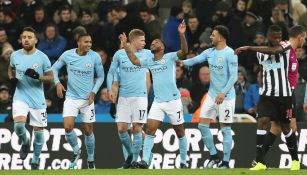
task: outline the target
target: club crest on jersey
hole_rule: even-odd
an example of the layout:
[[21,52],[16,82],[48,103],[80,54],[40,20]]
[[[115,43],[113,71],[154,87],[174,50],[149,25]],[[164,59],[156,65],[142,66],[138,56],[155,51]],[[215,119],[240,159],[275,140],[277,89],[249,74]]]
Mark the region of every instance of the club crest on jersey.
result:
[[91,63],[87,63],[86,66],[86,68],[91,68],[92,66],[92,64]]
[[218,63],[219,62],[222,62],[224,60],[222,59],[224,58],[221,57],[217,58]]
[[32,66],[33,69],[35,69],[39,67],[39,64],[38,63],[34,63]]

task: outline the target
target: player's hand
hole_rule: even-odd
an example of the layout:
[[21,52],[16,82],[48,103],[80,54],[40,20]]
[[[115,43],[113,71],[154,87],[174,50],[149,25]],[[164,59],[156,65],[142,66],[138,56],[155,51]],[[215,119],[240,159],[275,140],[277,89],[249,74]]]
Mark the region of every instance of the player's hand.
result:
[[244,51],[245,51],[249,50],[249,46],[242,46],[244,47],[240,47],[235,50],[235,54],[237,55]]
[[224,93],[220,93],[216,96],[215,103],[217,104],[221,104],[223,101],[225,97]]
[[177,62],[176,60],[176,65],[180,67],[183,67],[184,65],[183,61],[179,60]]
[[307,103],[304,103],[303,105],[303,109],[307,114]]
[[179,24],[178,29],[179,34],[184,34],[186,31],[186,25],[184,20]]
[[116,103],[117,96],[116,95],[113,91],[109,91],[108,93],[110,101],[112,102],[110,103]]
[[93,92],[91,92],[88,99],[88,105],[90,105],[94,102],[95,98],[95,95],[97,95]]
[[287,112],[286,117],[290,119],[292,118],[292,109],[287,109],[286,114]]
[[121,44],[123,47],[126,43],[127,45],[127,38],[124,32],[123,33],[119,35],[119,39],[121,43]]
[[39,73],[38,73],[33,69],[30,68],[25,71],[25,75],[26,75],[34,79],[39,79]]
[[248,111],[249,114],[255,114],[256,113],[256,109],[252,107],[253,108],[249,108]]
[[57,95],[59,98],[63,98],[63,91],[66,91],[63,85],[60,83],[60,82],[56,84]]

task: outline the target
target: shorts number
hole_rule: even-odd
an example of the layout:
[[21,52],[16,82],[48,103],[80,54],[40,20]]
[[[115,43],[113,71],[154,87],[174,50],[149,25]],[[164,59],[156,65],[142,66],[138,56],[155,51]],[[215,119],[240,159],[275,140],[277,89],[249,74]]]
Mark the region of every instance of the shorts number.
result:
[[45,112],[41,113],[42,117],[42,121],[45,122],[47,121],[47,114],[48,113]]
[[91,120],[93,120],[95,114],[94,113],[94,109],[91,109],[91,114],[92,112],[90,119]]
[[140,113],[139,120],[143,120],[146,110],[139,110],[139,115]]
[[228,110],[225,110],[225,113],[227,113],[225,117],[227,118],[231,117],[229,116],[230,110],[226,109]]
[[176,112],[178,113],[178,117],[177,122],[180,122],[181,118],[181,111]]

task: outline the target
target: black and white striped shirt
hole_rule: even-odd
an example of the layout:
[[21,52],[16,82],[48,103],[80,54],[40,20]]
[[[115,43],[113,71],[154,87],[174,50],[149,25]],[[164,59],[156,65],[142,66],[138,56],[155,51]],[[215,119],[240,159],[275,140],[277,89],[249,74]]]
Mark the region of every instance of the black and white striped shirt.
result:
[[290,42],[286,41],[287,42],[280,42],[280,45],[284,48],[284,52],[277,54],[269,55],[271,54],[265,54],[257,52],[257,57],[259,62],[263,67],[263,76],[262,83],[263,85],[259,90],[260,95],[271,96],[280,97],[284,97],[291,96],[292,94],[290,86],[288,79],[288,71],[289,65],[290,49],[291,47]]

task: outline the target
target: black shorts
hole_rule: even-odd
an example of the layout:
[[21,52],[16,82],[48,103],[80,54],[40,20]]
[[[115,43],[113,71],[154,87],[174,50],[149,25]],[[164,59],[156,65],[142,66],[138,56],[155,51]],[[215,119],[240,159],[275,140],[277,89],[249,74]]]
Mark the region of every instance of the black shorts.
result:
[[295,91],[293,89],[292,91],[292,118],[296,118],[297,114],[297,110],[296,101]]
[[292,98],[291,96],[287,97],[277,97],[265,96],[261,95],[258,104],[258,118],[263,117],[268,117],[272,120],[274,121],[278,121],[282,123],[290,123],[291,119],[287,118],[287,110],[292,108]]

